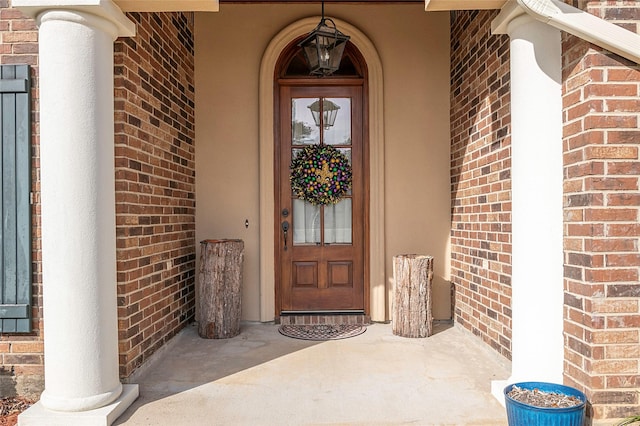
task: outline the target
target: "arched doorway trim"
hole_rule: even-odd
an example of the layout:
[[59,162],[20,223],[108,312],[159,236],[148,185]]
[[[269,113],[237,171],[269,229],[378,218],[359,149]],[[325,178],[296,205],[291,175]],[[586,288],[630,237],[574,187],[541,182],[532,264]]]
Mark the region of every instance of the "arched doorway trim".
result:
[[[321,18],[317,16],[303,19],[289,25],[274,37],[266,49],[262,59],[260,71],[259,128],[260,193],[260,321],[273,321],[275,314],[275,290],[274,265],[275,259],[273,225],[275,219],[274,214],[274,91],[273,80],[276,65],[280,54],[292,40],[311,31],[317,24]],[[369,98],[370,214],[369,220],[370,262],[370,298],[371,317],[373,321],[385,321],[387,317],[387,299],[385,265],[384,218],[384,155],[383,82],[382,65],[378,54],[373,44],[365,34],[351,24],[334,18],[339,29],[351,37],[350,41],[356,46],[366,61],[368,69]]]

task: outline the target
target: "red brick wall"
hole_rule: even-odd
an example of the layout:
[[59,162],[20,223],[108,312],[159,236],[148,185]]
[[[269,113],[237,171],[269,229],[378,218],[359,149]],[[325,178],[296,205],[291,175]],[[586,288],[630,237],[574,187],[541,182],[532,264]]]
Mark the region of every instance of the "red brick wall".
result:
[[[639,249],[640,163],[638,143],[640,139],[640,66],[565,34],[563,38],[564,143],[565,269],[565,381],[585,391],[592,405],[593,418],[617,418],[640,414],[640,284],[639,279],[640,253]],[[586,11],[615,22],[635,32],[640,32],[640,6],[634,1],[595,2],[582,4]]]
[[43,360],[41,287],[42,282],[40,226],[39,130],[38,77],[38,33],[34,21],[25,17],[18,11],[11,8],[7,0],[0,0],[0,64],[31,64],[32,90],[32,188],[34,195],[32,209],[32,296],[33,333],[0,335],[0,396],[12,396],[18,394],[34,398],[40,395],[44,385],[43,378],[44,373]]
[[452,186],[451,279],[455,287],[454,319],[507,358],[511,358],[511,240],[510,149],[509,44],[508,35],[490,35],[490,22],[496,16],[496,11],[460,11],[451,13],[451,182]]
[[137,24],[137,37],[120,39],[115,43],[116,204],[119,340],[121,376],[127,377],[153,353],[194,318],[195,280],[195,186],[194,117],[194,55],[192,14],[168,13],[131,13],[129,17]]

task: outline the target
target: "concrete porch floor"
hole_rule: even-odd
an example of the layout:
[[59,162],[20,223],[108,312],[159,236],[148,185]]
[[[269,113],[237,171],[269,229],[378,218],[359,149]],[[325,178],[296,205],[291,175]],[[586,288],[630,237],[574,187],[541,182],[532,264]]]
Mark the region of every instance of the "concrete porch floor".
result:
[[121,425],[390,425],[406,424],[427,425],[507,425],[505,410],[491,394],[491,381],[509,378],[511,365],[463,330],[446,323],[436,323],[434,336],[422,339],[411,339],[394,336],[390,324],[371,324],[365,333],[349,339],[320,342],[298,340],[279,335],[277,324],[243,323],[240,335],[232,339],[216,340],[200,339],[195,326],[188,327],[177,336],[141,371],[131,381],[140,385],[140,397],[114,424]]

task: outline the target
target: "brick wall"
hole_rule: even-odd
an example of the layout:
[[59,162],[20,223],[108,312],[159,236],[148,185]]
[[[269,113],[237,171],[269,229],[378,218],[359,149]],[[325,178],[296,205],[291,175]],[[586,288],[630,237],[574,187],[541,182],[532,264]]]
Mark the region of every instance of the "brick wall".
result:
[[120,39],[115,43],[116,204],[119,340],[121,376],[127,377],[154,352],[194,318],[195,282],[195,186],[194,117],[194,68],[193,15],[176,13],[131,13],[129,17],[137,24],[137,37]]
[[0,0],[0,64],[31,64],[32,92],[32,190],[34,194],[32,210],[32,298],[33,333],[16,335],[17,334],[0,335],[0,396],[22,395],[33,398],[38,397],[44,386],[43,345],[41,332],[42,328],[42,308],[41,297],[42,279],[40,233],[40,201],[39,152],[38,57],[38,33],[34,21],[25,17],[18,11],[11,8],[8,0]]
[[511,355],[511,250],[510,149],[509,44],[508,35],[490,35],[490,22],[496,16],[496,11],[460,11],[451,13],[451,183],[452,187],[451,280],[455,287],[454,319],[508,359]]
[[[640,414],[640,284],[639,279],[640,253],[639,249],[640,169],[639,147],[640,137],[640,67],[625,60],[565,34],[563,38],[564,143],[565,269],[565,381],[585,391],[592,405],[593,418],[617,418]],[[587,12],[617,23],[635,32],[640,32],[640,6],[635,1],[579,2]]]

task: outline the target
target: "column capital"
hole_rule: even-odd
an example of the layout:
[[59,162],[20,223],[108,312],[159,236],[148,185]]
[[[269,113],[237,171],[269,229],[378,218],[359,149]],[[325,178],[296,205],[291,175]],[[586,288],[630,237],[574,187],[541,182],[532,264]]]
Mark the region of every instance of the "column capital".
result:
[[509,24],[515,19],[522,16],[526,15],[526,11],[518,2],[514,1],[508,1],[502,8],[499,14],[494,19],[491,24],[491,30],[492,34],[508,34],[509,30]]
[[498,15],[492,22],[492,34],[509,34],[509,24],[518,17],[526,14],[539,21],[566,32],[610,51],[636,63],[640,63],[640,35],[565,3],[560,0],[509,0],[502,8]]
[[135,25],[112,0],[12,0],[12,7],[20,10],[28,16],[36,19],[43,13],[51,10],[88,13],[104,19],[112,23],[117,28],[117,36],[124,37],[128,37],[135,36]]

